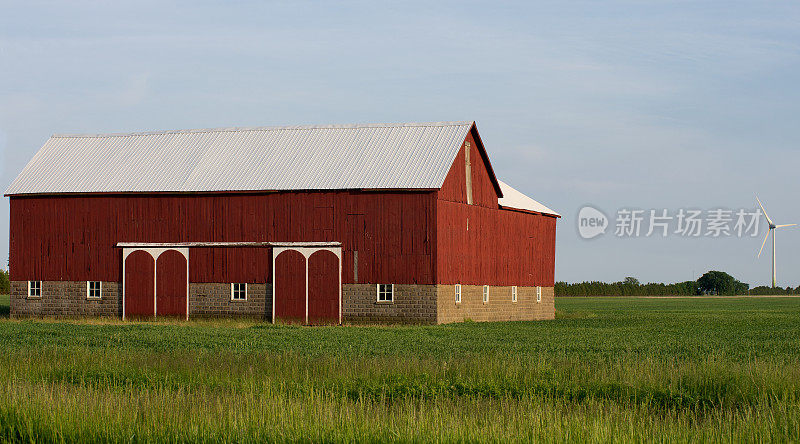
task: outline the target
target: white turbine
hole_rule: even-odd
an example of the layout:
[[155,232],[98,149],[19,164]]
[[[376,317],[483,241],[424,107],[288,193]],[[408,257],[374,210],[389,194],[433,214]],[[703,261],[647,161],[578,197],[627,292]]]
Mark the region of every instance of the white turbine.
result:
[[778,228],[780,228],[792,226],[796,226],[798,224],[793,224],[775,225],[769,217],[760,200],[755,196],[767,221],[769,225],[769,228],[758,254],[757,257],[760,257],[768,237],[772,233],[772,287],[775,288],[777,284],[776,275],[776,264],[775,241],[775,233],[774,231]]

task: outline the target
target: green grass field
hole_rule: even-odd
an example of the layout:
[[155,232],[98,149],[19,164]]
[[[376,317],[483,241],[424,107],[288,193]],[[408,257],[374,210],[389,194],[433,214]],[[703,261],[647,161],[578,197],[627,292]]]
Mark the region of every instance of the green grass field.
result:
[[230,321],[130,323],[99,321],[0,320],[0,440],[50,441],[99,440],[128,441],[426,441],[430,440],[607,441],[800,441],[800,298],[664,299],[610,298],[557,299],[558,320],[526,323],[472,323],[424,327],[294,327]]
[[8,317],[9,316],[9,312],[10,296],[8,295],[4,295],[0,294],[0,318]]

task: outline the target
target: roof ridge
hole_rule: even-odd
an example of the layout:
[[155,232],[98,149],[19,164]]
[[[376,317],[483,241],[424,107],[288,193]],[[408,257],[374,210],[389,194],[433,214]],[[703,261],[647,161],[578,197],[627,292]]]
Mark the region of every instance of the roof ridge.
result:
[[417,122],[395,123],[351,124],[307,125],[275,126],[247,127],[230,127],[172,130],[119,133],[74,134],[53,134],[50,138],[90,138],[134,136],[201,133],[226,132],[269,131],[294,130],[333,129],[385,128],[423,127],[463,126],[472,125],[475,121],[442,121],[440,122]]

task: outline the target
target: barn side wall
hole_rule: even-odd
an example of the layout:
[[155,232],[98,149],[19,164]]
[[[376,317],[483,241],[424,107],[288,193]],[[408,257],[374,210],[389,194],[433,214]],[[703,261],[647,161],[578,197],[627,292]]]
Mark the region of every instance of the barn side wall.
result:
[[46,316],[51,317],[120,317],[122,312],[122,304],[121,285],[115,282],[102,281],[102,296],[101,300],[87,299],[86,281],[42,281],[41,298],[28,298],[28,281],[11,281],[10,312],[12,317]]
[[[11,197],[10,268],[11,280],[76,281],[97,280],[118,282],[122,280],[121,249],[114,246],[119,242],[203,242],[272,241],[280,242],[341,241],[343,250],[342,273],[343,283],[374,283],[431,284],[435,283],[435,192],[380,192],[334,191],[330,192],[295,192],[248,194],[183,195],[122,195]],[[198,283],[271,282],[271,251],[266,248],[192,248],[190,260],[189,281]],[[354,269],[356,250],[358,271]]]
[[227,283],[189,283],[189,314],[190,318],[206,317],[211,318],[225,317],[248,318],[266,320],[272,320],[272,284],[247,284],[247,300],[231,300],[231,285]]
[[394,284],[394,300],[390,302],[377,302],[377,286],[373,284],[347,284],[342,287],[342,302],[343,322],[356,323],[369,323],[373,322],[392,323],[435,324],[437,317],[437,285],[410,285]]
[[[396,285],[393,303],[377,302],[376,284],[344,284],[342,291],[343,322],[348,323],[396,323],[427,324],[461,322],[466,320],[483,321],[505,321],[554,319],[553,287],[542,287],[542,301],[536,302],[536,287],[518,287],[517,303],[511,301],[511,287],[490,287],[489,303],[483,304],[481,286],[462,285],[462,303],[455,303],[454,285]],[[42,316],[55,317],[122,317],[122,297],[119,285],[113,282],[103,282],[102,300],[86,299],[86,282],[42,281],[42,298],[27,298],[27,281],[11,281],[11,316],[16,317]],[[190,287],[189,313],[191,318],[211,318],[228,317],[270,320],[272,312],[272,286],[264,284],[248,284],[247,301],[231,301],[230,296],[230,284],[218,283],[192,283]]]

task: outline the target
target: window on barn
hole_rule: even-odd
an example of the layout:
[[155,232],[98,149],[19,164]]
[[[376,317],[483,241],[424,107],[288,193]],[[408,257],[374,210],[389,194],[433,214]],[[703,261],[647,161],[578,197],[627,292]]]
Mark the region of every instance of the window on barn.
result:
[[485,304],[489,302],[489,287],[488,285],[484,285],[483,288],[483,303]]
[[512,286],[511,289],[512,298],[512,302],[516,303],[517,301],[517,286]]
[[41,294],[42,282],[40,281],[28,281],[28,298],[40,298]]
[[231,283],[231,300],[236,301],[247,301],[247,283]]
[[101,291],[102,287],[100,281],[87,281],[87,299],[101,299]]
[[541,302],[541,298],[542,294],[541,288],[542,287],[538,286],[536,288],[536,294],[537,302]]
[[393,302],[393,284],[377,284],[377,302]]
[[461,303],[461,286],[460,284],[456,284],[455,287],[455,303]]

